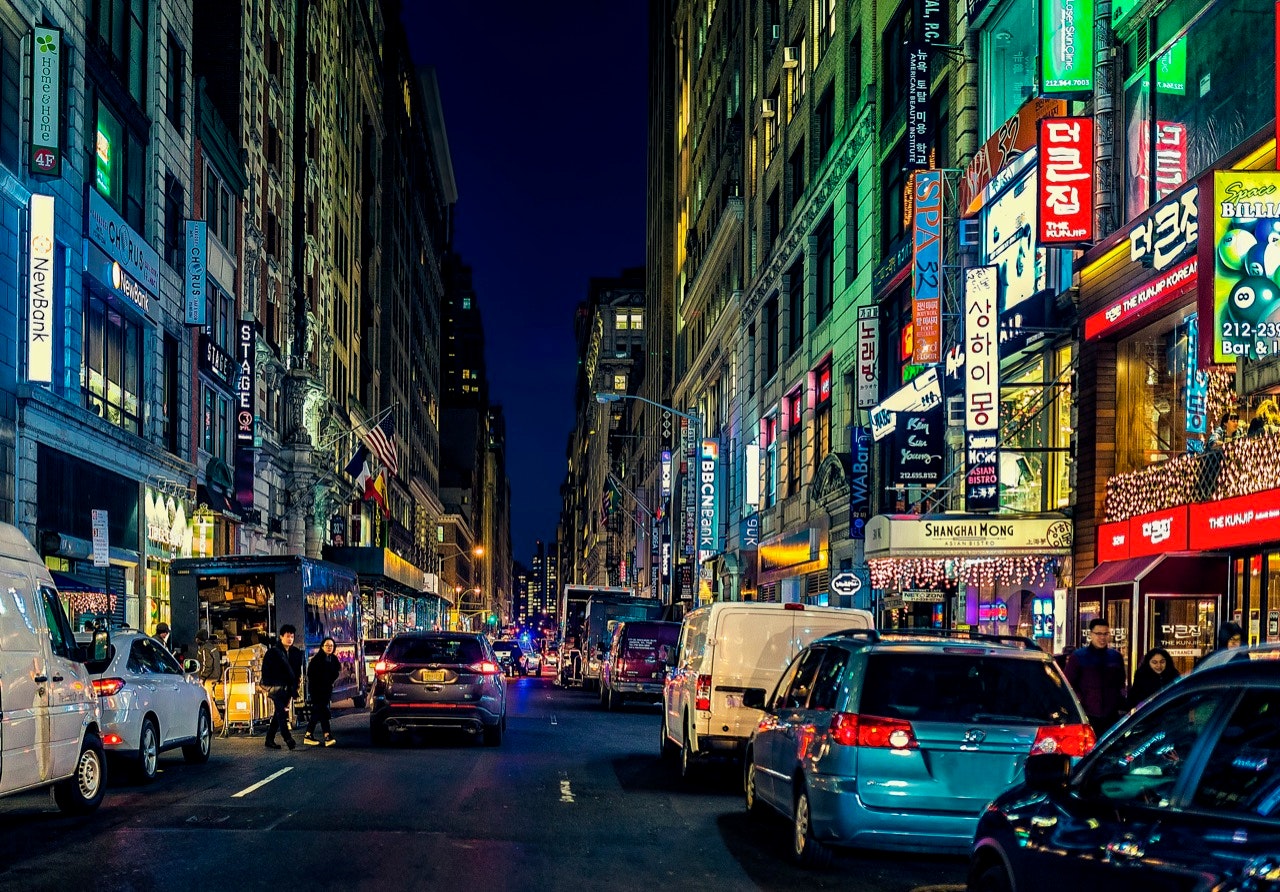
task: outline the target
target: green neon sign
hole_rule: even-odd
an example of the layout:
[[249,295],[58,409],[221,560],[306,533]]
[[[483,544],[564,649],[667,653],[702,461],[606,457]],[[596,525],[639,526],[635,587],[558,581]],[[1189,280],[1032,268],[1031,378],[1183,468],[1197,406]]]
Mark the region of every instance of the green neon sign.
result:
[[1041,92],[1045,95],[1082,94],[1093,90],[1093,22],[1094,0],[1041,0],[1040,30]]
[[1180,39],[1167,51],[1156,59],[1156,74],[1157,92],[1163,94],[1186,95],[1186,76],[1187,68],[1186,45],[1186,35]]
[[[1119,30],[1121,26],[1142,4],[1143,0],[1112,0],[1112,24],[1113,30]],[[1046,2],[1051,2],[1051,0],[1046,0]]]

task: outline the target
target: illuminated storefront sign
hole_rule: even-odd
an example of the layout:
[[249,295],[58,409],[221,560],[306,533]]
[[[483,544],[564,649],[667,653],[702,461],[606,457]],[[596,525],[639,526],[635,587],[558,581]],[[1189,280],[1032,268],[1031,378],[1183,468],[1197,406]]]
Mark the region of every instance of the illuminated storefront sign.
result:
[[857,318],[856,367],[857,409],[868,409],[876,405],[879,400],[879,306],[863,306],[858,308]]
[[939,363],[941,350],[942,226],[942,191],[941,172],[934,170],[917,172],[913,178],[914,210],[913,219],[912,320],[914,332],[913,362],[919,364]]
[[52,382],[52,362],[54,349],[55,225],[55,198],[45,195],[32,195],[30,199],[30,228],[27,309],[27,380],[33,383],[48,384]]
[[930,90],[929,65],[930,51],[923,42],[913,39],[907,45],[908,81],[906,143],[906,168],[920,170],[930,166],[931,124],[929,117],[929,94]]
[[1190,548],[1200,551],[1251,545],[1280,540],[1280,488],[1263,492],[1214,502],[1190,505]]
[[1213,363],[1232,363],[1239,357],[1257,360],[1280,353],[1280,285],[1276,282],[1280,267],[1280,171],[1219,171],[1214,173],[1213,230],[1215,261],[1212,278]]
[[660,497],[664,503],[670,497],[672,488],[672,451],[668,449],[662,450],[660,460]]
[[1198,258],[1192,257],[1166,273],[1113,301],[1109,305],[1087,317],[1084,323],[1084,336],[1087,341],[1105,336],[1139,318],[1143,317],[1168,304],[1195,288],[1197,284]]
[[1129,519],[1128,549],[1130,558],[1187,550],[1189,541],[1188,512],[1186,505],[1136,516]]
[[1044,94],[1087,94],[1093,90],[1093,45],[1094,17],[1093,0],[1047,0],[1041,3],[1040,35],[1041,89]]
[[1038,240],[1039,244],[1070,245],[1092,242],[1094,236],[1093,213],[1093,118],[1073,118],[1045,118],[1040,121],[1040,140],[1038,162]]
[[850,500],[849,517],[850,539],[861,540],[865,538],[865,526],[870,517],[870,464],[872,444],[871,432],[867,427],[855,426],[850,429],[851,433]]
[[976,554],[983,557],[1017,554],[1068,554],[1072,543],[1072,526],[1070,521],[1060,516],[1027,517],[945,516],[928,519],[912,516],[877,515],[868,522],[866,553],[868,558],[893,557],[956,557]]
[[965,404],[966,468],[965,504],[969,512],[993,511],[999,508],[999,427],[1000,385],[997,298],[997,268],[993,266],[967,268],[963,286],[965,317],[964,341],[965,349],[964,399]]
[[1061,117],[1067,114],[1067,102],[1061,99],[1035,98],[1029,100],[981,146],[961,177],[959,187],[961,216],[970,216],[978,212],[990,197],[1005,185],[999,181],[1001,173],[1024,153],[1036,146],[1038,135],[1037,121],[1046,117]]
[[720,527],[719,443],[717,439],[702,439],[698,464],[697,483],[698,525],[698,561],[703,561],[724,550]]
[[62,125],[61,121],[62,99],[61,78],[63,34],[61,29],[37,26],[33,29],[34,47],[31,58],[31,106],[29,167],[32,174],[47,176],[60,176],[62,160]]
[[256,422],[255,417],[256,373],[256,336],[255,323],[250,320],[240,320],[237,325],[237,338],[235,362],[235,421],[236,435],[235,462],[235,484],[237,501],[243,508],[251,508],[254,503]]
[[207,222],[188,220],[186,224],[185,240],[186,252],[185,283],[185,322],[189,325],[205,325],[207,302],[206,298],[207,276]]
[[1097,559],[1099,563],[1107,561],[1124,560],[1130,558],[1129,535],[1129,525],[1128,521],[1099,524],[1097,528]]
[[88,189],[88,237],[101,248],[152,295],[159,294],[159,255],[146,241],[143,237],[133,230],[95,189]]
[[901,412],[922,411],[941,405],[942,395],[939,377],[936,367],[930,367],[904,385],[883,401],[872,408],[870,415],[873,436],[876,442],[893,433],[897,426],[896,415]]

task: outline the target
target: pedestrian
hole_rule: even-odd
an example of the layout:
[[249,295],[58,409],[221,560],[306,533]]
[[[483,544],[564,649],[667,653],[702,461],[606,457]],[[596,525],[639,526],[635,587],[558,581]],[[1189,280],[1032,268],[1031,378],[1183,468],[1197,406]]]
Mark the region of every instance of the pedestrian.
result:
[[293,750],[297,746],[289,728],[289,706],[297,694],[302,668],[302,653],[292,646],[296,636],[296,628],[290,624],[280,626],[277,640],[269,647],[263,658],[261,688],[273,705],[273,712],[267,732],[265,746],[270,749],[281,749],[275,741],[276,734],[280,733],[289,749]]
[[1147,652],[1135,673],[1129,693],[1129,705],[1133,709],[1181,676],[1175,667],[1168,651],[1161,647],[1155,647]]
[[1226,442],[1236,439],[1238,433],[1239,417],[1235,409],[1228,409],[1222,413],[1219,425],[1211,432],[1208,445],[1210,449],[1219,448]]
[[1119,719],[1121,709],[1125,702],[1125,670],[1123,658],[1119,652],[1109,646],[1110,630],[1107,620],[1099,617],[1089,622],[1089,643],[1073,652],[1068,660],[1065,675],[1083,704],[1090,723],[1098,737],[1102,737]]
[[[332,637],[324,637],[320,648],[311,659],[307,669],[308,695],[310,707],[310,718],[303,740],[304,744],[314,746],[318,745],[331,746],[335,744],[330,727],[330,706],[334,685],[340,674],[341,664],[335,654],[336,645]],[[321,728],[324,739],[318,739],[312,735],[318,722]]]
[[153,637],[162,643],[168,651],[172,652],[172,647],[170,643],[170,626],[165,622],[159,622]]
[[1222,650],[1241,646],[1243,638],[1243,631],[1240,625],[1231,621],[1227,621],[1222,623],[1218,630],[1217,641],[1217,649]]

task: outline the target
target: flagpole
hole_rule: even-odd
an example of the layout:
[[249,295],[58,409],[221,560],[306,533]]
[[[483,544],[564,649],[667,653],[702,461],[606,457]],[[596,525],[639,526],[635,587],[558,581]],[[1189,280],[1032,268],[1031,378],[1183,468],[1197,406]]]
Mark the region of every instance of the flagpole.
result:
[[363,430],[371,430],[390,414],[399,402],[393,402],[370,419],[359,423],[353,426],[350,431],[345,431],[336,435],[332,438],[316,447],[322,450],[329,449],[339,441],[349,436],[354,435]]

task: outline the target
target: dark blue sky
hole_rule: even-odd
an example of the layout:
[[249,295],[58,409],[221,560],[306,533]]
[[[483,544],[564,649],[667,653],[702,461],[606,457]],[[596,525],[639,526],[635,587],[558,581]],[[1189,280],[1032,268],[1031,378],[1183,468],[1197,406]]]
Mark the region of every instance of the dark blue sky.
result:
[[471,267],[484,321],[492,400],[503,405],[507,420],[514,558],[528,564],[535,538],[551,539],[558,517],[567,437],[572,426],[576,353],[573,338],[573,310],[585,297],[589,277],[617,275],[623,268],[644,264],[647,103],[647,3],[642,0],[554,0],[542,3],[507,0],[484,4],[457,0],[406,0],[404,20],[416,63],[436,68],[458,192],[455,247]]

